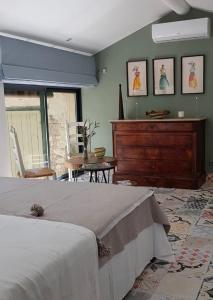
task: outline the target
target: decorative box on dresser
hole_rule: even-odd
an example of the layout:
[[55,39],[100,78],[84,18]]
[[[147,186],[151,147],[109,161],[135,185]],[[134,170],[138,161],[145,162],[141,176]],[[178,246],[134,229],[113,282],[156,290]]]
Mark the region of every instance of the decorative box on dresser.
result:
[[112,125],[113,141],[113,151],[114,155],[117,160],[117,169],[113,176],[113,182],[124,180],[129,180],[133,181],[139,185],[146,186],[185,188],[198,189],[205,181],[206,176],[205,171],[205,118],[193,118],[191,119],[133,120],[127,120],[111,121]]

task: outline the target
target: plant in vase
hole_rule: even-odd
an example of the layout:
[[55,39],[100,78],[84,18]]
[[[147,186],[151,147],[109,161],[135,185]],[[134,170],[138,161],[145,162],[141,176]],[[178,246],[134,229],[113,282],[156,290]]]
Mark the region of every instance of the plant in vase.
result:
[[83,155],[85,160],[89,159],[88,158],[88,146],[91,142],[91,138],[96,134],[96,129],[101,126],[100,125],[99,122],[91,122],[87,120],[85,120],[84,125],[79,129],[81,134],[82,134],[83,148]]

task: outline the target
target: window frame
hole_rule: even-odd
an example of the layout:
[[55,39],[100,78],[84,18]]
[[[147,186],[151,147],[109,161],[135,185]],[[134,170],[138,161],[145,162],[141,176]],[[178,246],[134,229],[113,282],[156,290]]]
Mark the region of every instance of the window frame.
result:
[[43,103],[44,107],[40,106],[41,108],[41,115],[42,113],[42,109],[44,113],[41,117],[43,118],[45,129],[45,141],[43,141],[43,143],[45,142],[46,151],[47,155],[48,165],[50,168],[50,153],[49,134],[48,113],[47,105],[48,93],[48,92],[69,93],[75,93],[76,95],[76,118],[77,122],[81,122],[83,118],[82,115],[82,105],[81,88],[57,87],[52,86],[54,87],[32,85],[28,85],[16,84],[15,84],[8,83],[4,84],[4,93],[15,91],[33,91],[38,92],[43,95],[44,102]]

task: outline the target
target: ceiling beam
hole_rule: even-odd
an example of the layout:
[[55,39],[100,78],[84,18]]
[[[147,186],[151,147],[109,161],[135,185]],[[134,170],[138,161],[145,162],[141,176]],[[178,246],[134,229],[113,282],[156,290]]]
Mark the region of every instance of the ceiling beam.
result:
[[184,15],[184,14],[188,13],[191,7],[185,0],[162,0],[168,7],[176,13],[180,15]]

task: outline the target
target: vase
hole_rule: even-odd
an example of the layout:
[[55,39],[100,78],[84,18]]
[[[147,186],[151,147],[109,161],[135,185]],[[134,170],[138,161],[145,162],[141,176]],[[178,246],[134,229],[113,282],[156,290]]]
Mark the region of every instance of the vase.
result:
[[122,92],[121,88],[121,84],[119,84],[119,114],[118,119],[120,120],[124,120],[124,116],[123,103]]

